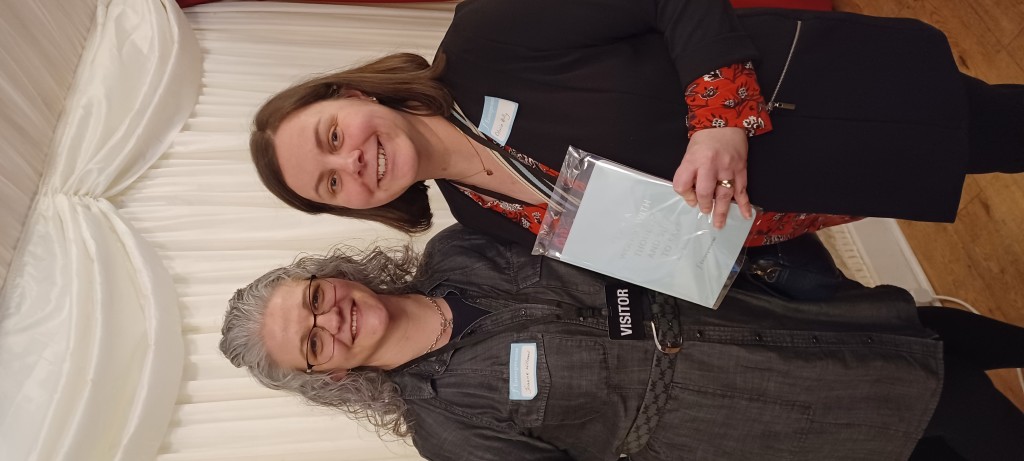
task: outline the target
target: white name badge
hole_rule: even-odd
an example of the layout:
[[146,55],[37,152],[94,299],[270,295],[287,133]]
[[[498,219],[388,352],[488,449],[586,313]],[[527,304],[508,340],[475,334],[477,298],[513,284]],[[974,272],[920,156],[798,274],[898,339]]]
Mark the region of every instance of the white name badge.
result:
[[518,103],[496,97],[486,96],[479,126],[479,130],[503,146],[507,143],[518,109]]
[[536,370],[537,366],[537,345],[533,343],[512,343],[510,352],[509,385],[509,400],[530,400],[537,396],[538,390]]

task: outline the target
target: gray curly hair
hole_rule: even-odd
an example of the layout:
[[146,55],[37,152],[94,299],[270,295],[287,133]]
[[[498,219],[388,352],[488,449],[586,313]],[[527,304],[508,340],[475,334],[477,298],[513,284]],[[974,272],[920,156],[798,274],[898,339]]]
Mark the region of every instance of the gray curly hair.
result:
[[419,261],[418,255],[408,246],[386,248],[378,246],[365,251],[349,246],[338,246],[324,256],[312,255],[299,258],[290,265],[272,270],[235,292],[229,301],[219,346],[222,353],[237,367],[245,367],[257,381],[268,388],[293,392],[315,404],[342,410],[354,419],[368,421],[380,435],[408,436],[410,432],[405,416],[406,406],[395,385],[381,369],[355,368],[339,380],[327,372],[308,373],[279,366],[270,358],[262,339],[263,318],[269,297],[284,281],[308,279],[312,275],[327,278],[341,278],[363,284],[379,294],[405,294],[413,291],[410,286]]

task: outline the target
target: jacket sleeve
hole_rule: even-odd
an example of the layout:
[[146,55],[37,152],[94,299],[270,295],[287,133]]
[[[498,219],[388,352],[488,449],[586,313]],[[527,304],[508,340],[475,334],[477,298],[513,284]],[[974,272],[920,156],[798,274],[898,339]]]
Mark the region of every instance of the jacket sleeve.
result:
[[493,46],[497,54],[501,47],[523,47],[539,52],[565,53],[577,48],[604,45],[639,35],[659,34],[664,37],[670,58],[678,71],[681,84],[684,88],[695,79],[718,68],[757,58],[757,51],[741,28],[727,0],[468,0],[459,5],[452,27],[457,36],[476,38],[476,42],[464,46]]

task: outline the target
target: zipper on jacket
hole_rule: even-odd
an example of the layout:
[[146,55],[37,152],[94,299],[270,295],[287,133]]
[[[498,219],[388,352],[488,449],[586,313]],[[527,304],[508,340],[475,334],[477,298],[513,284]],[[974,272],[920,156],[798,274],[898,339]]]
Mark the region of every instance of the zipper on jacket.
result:
[[802,25],[802,20],[797,22],[796,31],[785,63],[777,84],[767,105],[767,110],[770,112],[776,108],[788,110],[795,110],[797,105],[790,103],[776,102],[775,99],[784,79],[794,53],[795,48],[798,41]]
[[796,105],[790,103],[772,102],[768,104],[768,110],[770,111],[775,108],[789,110],[796,110]]

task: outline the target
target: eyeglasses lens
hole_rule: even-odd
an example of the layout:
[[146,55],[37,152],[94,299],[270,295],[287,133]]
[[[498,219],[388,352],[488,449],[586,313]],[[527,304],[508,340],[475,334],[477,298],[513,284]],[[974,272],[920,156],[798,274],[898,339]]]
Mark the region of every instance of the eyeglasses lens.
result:
[[323,292],[322,286],[324,281],[317,279],[315,275],[310,278],[310,282],[307,288],[307,293],[308,305],[313,314],[314,320],[314,325],[311,329],[307,338],[306,349],[306,359],[308,365],[313,366],[324,364],[332,358],[334,350],[334,341],[332,335],[325,329],[316,324],[317,318],[328,310],[326,303],[322,302]]

